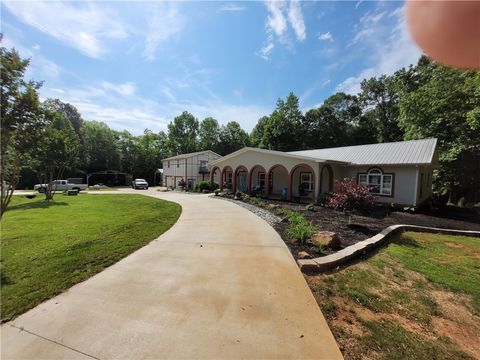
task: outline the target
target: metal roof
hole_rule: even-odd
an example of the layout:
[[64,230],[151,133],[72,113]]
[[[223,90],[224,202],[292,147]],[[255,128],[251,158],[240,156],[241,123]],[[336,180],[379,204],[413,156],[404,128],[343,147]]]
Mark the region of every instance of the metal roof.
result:
[[354,165],[394,165],[431,164],[434,156],[437,141],[434,137],[433,139],[427,139],[375,144],[362,145],[332,148],[289,152],[289,154],[304,156],[320,159],[348,162]]
[[[256,148],[249,147],[245,147],[225,156],[215,160],[209,164],[214,165],[221,162],[248,152],[265,153],[263,154],[277,155],[285,157],[294,158],[302,160],[306,160],[310,161],[321,162],[325,161],[325,160],[312,157],[301,154],[297,154],[279,151],[271,150]],[[341,164],[346,164],[346,162],[340,161],[336,161]]]
[[187,158],[198,155],[200,154],[210,152],[220,157],[222,156],[210,150],[206,150],[204,151],[195,152],[191,153],[181,154],[167,158],[166,158],[161,161],[170,160],[174,160]]

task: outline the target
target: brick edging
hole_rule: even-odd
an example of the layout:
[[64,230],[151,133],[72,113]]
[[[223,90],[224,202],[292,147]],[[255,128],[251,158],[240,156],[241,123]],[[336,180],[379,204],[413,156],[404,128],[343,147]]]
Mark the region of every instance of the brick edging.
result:
[[480,231],[471,231],[463,230],[445,229],[412,225],[392,225],[382,230],[381,232],[374,236],[347,247],[333,254],[312,259],[306,259],[296,260],[302,272],[323,272],[338,266],[346,262],[351,259],[356,257],[377,246],[390,238],[394,235],[401,231],[410,231],[436,233],[442,233],[454,235],[463,235],[475,237],[480,237]]

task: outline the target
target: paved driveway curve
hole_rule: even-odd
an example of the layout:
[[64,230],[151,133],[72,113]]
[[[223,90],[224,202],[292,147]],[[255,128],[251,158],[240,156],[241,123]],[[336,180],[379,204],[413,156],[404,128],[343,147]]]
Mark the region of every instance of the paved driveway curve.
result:
[[284,243],[275,231],[256,215],[232,203],[202,195],[157,192],[152,189],[142,193],[180,203],[183,209],[181,217],[169,231],[139,250],[91,278],[29,311],[1,328],[2,359],[95,359],[226,358],[316,358],[333,359],[342,358],[337,345],[303,277]]

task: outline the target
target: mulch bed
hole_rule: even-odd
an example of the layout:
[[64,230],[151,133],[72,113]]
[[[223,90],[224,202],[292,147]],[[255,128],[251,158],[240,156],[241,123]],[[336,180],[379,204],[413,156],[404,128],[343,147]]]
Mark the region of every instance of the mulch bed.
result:
[[[369,213],[353,212],[349,216],[343,212],[334,210],[320,206],[314,206],[314,211],[307,211],[304,204],[267,199],[261,199],[266,205],[273,204],[299,212],[309,220],[321,231],[331,231],[340,235],[342,248],[352,245],[375,235],[388,226],[400,224],[452,229],[480,231],[480,209],[469,209],[454,207],[444,207],[419,211],[414,213],[398,210],[392,211],[385,207],[381,207]],[[314,246],[310,244],[301,244],[293,242],[285,235],[286,222],[272,222],[271,224],[285,241],[295,259],[300,251],[306,251],[313,257],[323,256],[333,252],[325,251],[321,252]],[[234,195],[230,194],[222,196],[232,200]],[[264,208],[276,215],[275,210],[268,210],[268,206]]]
[[[313,211],[305,211],[305,204],[300,204],[271,200],[263,200],[267,204],[277,204],[283,207],[299,212],[318,227],[318,229],[335,232],[340,236],[342,247],[347,247],[375,235],[390,225],[402,224],[462,230],[471,230],[480,231],[480,214],[478,209],[471,209],[445,208],[413,213],[401,211],[389,211],[382,209],[371,214],[365,214],[354,212],[349,216],[343,212],[330,209],[320,206],[315,206]],[[286,223],[281,222],[274,226],[285,241],[296,259],[299,251],[305,251],[314,257],[328,254],[321,253],[313,245],[292,243],[285,234]]]

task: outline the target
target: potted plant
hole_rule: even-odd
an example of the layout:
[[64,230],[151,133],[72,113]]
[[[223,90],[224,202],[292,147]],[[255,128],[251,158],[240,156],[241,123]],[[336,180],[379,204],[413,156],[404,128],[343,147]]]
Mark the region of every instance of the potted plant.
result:
[[178,185],[181,191],[184,191],[186,187],[186,183],[184,179],[181,179],[178,183]]

